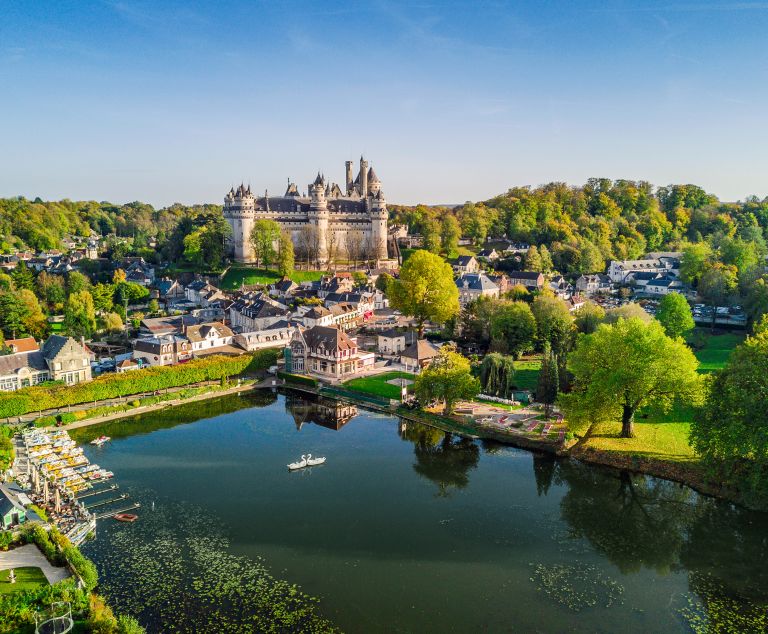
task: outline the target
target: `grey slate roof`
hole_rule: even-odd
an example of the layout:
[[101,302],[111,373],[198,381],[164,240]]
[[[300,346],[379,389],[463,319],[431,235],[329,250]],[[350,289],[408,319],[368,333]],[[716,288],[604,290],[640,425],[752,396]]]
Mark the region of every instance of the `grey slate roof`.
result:
[[468,289],[481,291],[486,290],[498,290],[499,287],[486,275],[483,273],[472,273],[470,274],[465,274],[456,279],[456,286],[460,289],[468,288]]

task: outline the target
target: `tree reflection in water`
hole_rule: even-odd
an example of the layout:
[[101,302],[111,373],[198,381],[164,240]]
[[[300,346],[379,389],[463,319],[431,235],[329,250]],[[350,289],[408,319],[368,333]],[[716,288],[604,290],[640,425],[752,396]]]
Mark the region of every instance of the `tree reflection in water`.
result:
[[[768,626],[768,572],[765,565],[768,560],[768,516],[736,507],[698,494],[688,487],[655,478],[598,468],[570,460],[556,461],[555,482],[568,487],[561,501],[561,516],[569,524],[573,538],[586,538],[596,550],[603,554],[625,574],[638,572],[643,568],[650,568],[662,574],[683,570],[688,571],[689,587],[696,596],[679,597],[676,607],[679,614],[695,632],[764,632]],[[542,468],[533,461],[538,485]]]
[[416,462],[413,467],[418,474],[437,484],[438,488],[437,495],[441,497],[449,496],[452,489],[464,489],[469,482],[469,472],[477,466],[480,454],[479,447],[474,440],[454,435],[450,433],[418,423],[401,421],[399,428],[401,438],[413,443]]

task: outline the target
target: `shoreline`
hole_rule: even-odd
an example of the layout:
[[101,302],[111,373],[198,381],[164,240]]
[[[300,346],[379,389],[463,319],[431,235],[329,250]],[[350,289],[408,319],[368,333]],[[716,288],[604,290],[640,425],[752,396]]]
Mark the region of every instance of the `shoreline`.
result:
[[688,464],[647,458],[626,453],[610,452],[580,447],[576,444],[569,447],[559,447],[553,443],[521,436],[497,433],[487,429],[461,423],[435,415],[426,416],[414,411],[401,411],[349,395],[322,394],[319,390],[307,386],[295,385],[276,379],[274,385],[267,384],[267,380],[232,387],[225,390],[214,390],[183,399],[175,399],[151,405],[134,408],[98,417],[88,418],[61,426],[60,429],[71,430],[91,426],[189,403],[260,389],[284,388],[333,400],[352,402],[361,407],[393,415],[404,420],[424,424],[448,432],[461,434],[476,439],[490,440],[528,451],[536,451],[550,454],[559,458],[573,459],[591,465],[655,477],[687,486],[701,494],[745,506],[738,491],[710,482],[706,477],[701,466],[697,463]]

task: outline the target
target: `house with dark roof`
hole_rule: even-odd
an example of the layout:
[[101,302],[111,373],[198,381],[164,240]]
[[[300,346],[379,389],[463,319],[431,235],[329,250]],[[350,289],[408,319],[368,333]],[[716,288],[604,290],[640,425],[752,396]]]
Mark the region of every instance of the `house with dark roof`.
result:
[[238,346],[247,351],[253,351],[266,348],[279,347],[284,347],[289,345],[295,326],[290,322],[286,320],[280,320],[259,331],[247,332],[239,332],[233,336],[233,344]]
[[482,297],[498,298],[500,293],[498,285],[493,282],[485,273],[476,273],[474,274],[465,274],[457,278],[455,282],[459,292],[459,300],[462,307],[467,304]]
[[600,293],[610,293],[612,289],[612,282],[610,277],[605,274],[600,273],[596,274],[583,274],[576,280],[575,287],[577,291],[588,295]]
[[388,330],[377,333],[377,350],[382,354],[398,354],[405,350],[407,346],[416,340],[414,331],[408,331],[393,329]]
[[299,285],[287,277],[269,286],[268,289],[269,295],[277,298],[286,299],[291,297],[294,291],[298,290]]
[[34,337],[19,339],[5,341],[6,348],[10,350],[10,354],[0,355],[0,391],[13,391],[49,380],[49,371],[45,360]]
[[490,248],[481,250],[478,254],[478,258],[485,260],[489,262],[493,262],[499,260],[501,256],[494,248]]
[[146,318],[141,321],[139,335],[142,338],[181,334],[186,327],[198,324],[199,320],[195,317],[191,315],[176,315],[156,318]]
[[406,371],[417,373],[422,369],[428,366],[439,353],[439,348],[427,340],[423,339],[414,342],[403,351],[400,357],[400,361],[405,367]]
[[185,296],[184,289],[178,281],[168,278],[163,278],[155,282],[155,287],[158,290],[160,298],[166,300],[178,299]]
[[351,378],[361,372],[373,367],[376,354],[359,350],[356,338],[348,335],[342,330],[336,327],[322,326],[315,326],[307,329],[295,328],[290,345],[285,349],[286,371],[299,374],[310,374],[319,378],[333,381]]
[[451,264],[455,274],[460,275],[467,273],[478,273],[480,270],[480,265],[476,258],[472,255],[465,255],[457,257]]
[[290,312],[285,305],[278,302],[265,293],[259,292],[249,292],[241,295],[234,300],[228,309],[230,324],[234,327],[250,332],[260,331],[273,324],[282,320],[290,319]]
[[58,335],[51,335],[43,346],[42,353],[48,367],[50,380],[63,381],[69,385],[92,380],[90,363],[91,357],[91,352],[85,345],[83,340],[78,342],[74,338]]
[[170,365],[192,359],[192,351],[191,344],[187,338],[178,334],[167,333],[139,339],[133,342],[133,359],[154,366],[161,366]]
[[673,292],[685,294],[687,287],[678,279],[673,276],[670,275],[649,281],[644,288],[644,292],[650,295],[662,296]]
[[26,510],[17,497],[8,487],[0,484],[0,528],[6,530],[19,525],[26,521]]
[[515,271],[509,273],[509,283],[511,287],[521,285],[531,292],[540,290],[544,287],[545,279],[541,272],[531,271]]

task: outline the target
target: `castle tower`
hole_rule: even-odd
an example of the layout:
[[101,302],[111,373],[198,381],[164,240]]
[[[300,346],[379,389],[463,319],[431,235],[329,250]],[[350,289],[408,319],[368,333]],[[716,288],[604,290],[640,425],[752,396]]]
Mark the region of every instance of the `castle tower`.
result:
[[376,195],[381,189],[381,183],[379,179],[375,173],[372,167],[368,171],[367,180],[367,184],[368,190],[370,195]]
[[370,210],[371,226],[371,238],[373,246],[377,254],[378,259],[387,259],[387,228],[388,214],[385,197],[380,187],[375,194],[371,196],[371,206]]
[[353,167],[352,169],[353,161],[345,161],[346,185],[346,195],[349,196],[351,195],[353,186]]
[[250,235],[254,225],[256,208],[255,201],[249,185],[247,188],[242,184],[236,189],[232,187],[225,197],[223,213],[231,229],[230,246],[235,261],[243,263],[254,261],[253,248],[250,241]]
[[322,267],[328,260],[327,242],[327,235],[329,218],[329,214],[325,192],[325,186],[324,179],[319,172],[314,182],[310,187],[310,199],[309,222],[316,227],[318,242],[318,250],[317,259]]
[[360,181],[360,194],[361,198],[366,198],[368,195],[368,162],[364,160],[363,156],[361,154],[360,161],[360,171],[359,175]]

